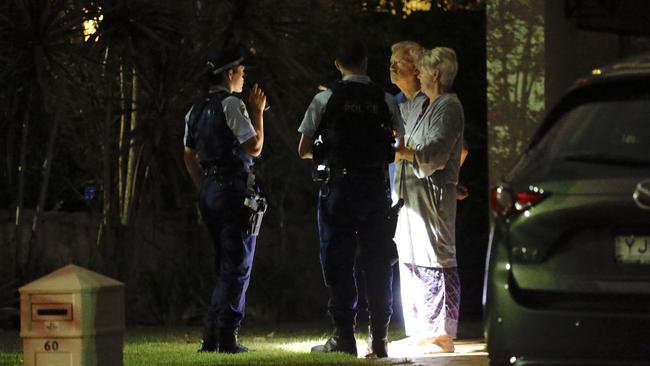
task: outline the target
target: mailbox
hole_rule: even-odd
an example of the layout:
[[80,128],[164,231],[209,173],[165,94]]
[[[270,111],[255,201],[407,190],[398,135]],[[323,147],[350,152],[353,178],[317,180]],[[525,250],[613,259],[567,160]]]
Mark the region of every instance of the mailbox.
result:
[[68,265],[20,288],[21,322],[21,330],[20,334],[23,339],[24,366],[121,366],[123,362],[124,302],[123,283],[75,265]]

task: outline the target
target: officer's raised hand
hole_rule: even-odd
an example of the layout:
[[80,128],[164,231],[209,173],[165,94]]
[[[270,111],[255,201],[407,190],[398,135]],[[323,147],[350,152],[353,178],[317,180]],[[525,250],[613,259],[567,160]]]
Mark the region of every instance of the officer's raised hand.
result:
[[248,101],[253,113],[257,113],[261,114],[266,108],[266,95],[258,84],[255,84],[252,89],[249,95]]
[[266,97],[263,91],[258,84],[255,84],[250,93],[248,99],[248,108],[251,112],[251,121],[256,134],[256,135],[243,143],[242,146],[245,152],[255,157],[259,156],[262,150],[264,139],[264,128],[263,113],[266,106]]

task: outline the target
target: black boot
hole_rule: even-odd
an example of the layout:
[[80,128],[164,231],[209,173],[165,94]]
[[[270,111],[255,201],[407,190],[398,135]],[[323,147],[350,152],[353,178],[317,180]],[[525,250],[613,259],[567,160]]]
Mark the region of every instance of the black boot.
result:
[[233,354],[246,352],[250,351],[245,346],[241,345],[238,341],[238,328],[220,328],[218,338],[219,338],[218,347],[218,353],[226,353]]
[[369,327],[368,346],[368,353],[365,357],[372,358],[384,358],[388,357],[387,352],[387,343],[388,345],[387,336],[388,327],[379,327],[379,329],[372,329],[372,327]]
[[205,326],[203,332],[201,346],[198,350],[198,352],[217,352],[218,342],[216,330],[213,326]]
[[311,348],[311,352],[340,352],[347,353],[356,357],[357,357],[357,352],[356,341],[354,337],[354,332],[351,330],[345,331],[341,331],[337,329],[332,336],[328,339],[324,345],[315,346]]

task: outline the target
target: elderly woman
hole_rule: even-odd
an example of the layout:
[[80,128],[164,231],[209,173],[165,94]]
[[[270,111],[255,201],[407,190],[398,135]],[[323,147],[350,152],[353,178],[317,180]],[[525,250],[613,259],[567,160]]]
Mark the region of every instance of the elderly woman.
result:
[[463,142],[464,115],[462,106],[456,95],[449,92],[457,72],[458,66],[455,52],[449,48],[439,47],[424,52],[416,63],[422,90],[427,98],[417,98],[405,105],[402,111],[406,121],[406,133],[403,143],[396,153],[395,194],[405,200],[405,205],[399,216],[396,239],[399,254],[402,300],[407,338],[404,343],[419,347],[422,352],[453,352],[458,322],[460,295],[460,284],[457,269],[455,239],[456,194]]

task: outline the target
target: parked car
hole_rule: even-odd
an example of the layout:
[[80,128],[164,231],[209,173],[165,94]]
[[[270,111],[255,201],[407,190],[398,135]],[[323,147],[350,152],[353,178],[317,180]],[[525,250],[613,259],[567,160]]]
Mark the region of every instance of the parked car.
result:
[[650,364],[650,54],[592,71],[592,75],[578,81],[548,114],[515,166],[491,192],[491,208],[494,214],[487,257],[483,299],[485,336],[491,365],[569,365]]

